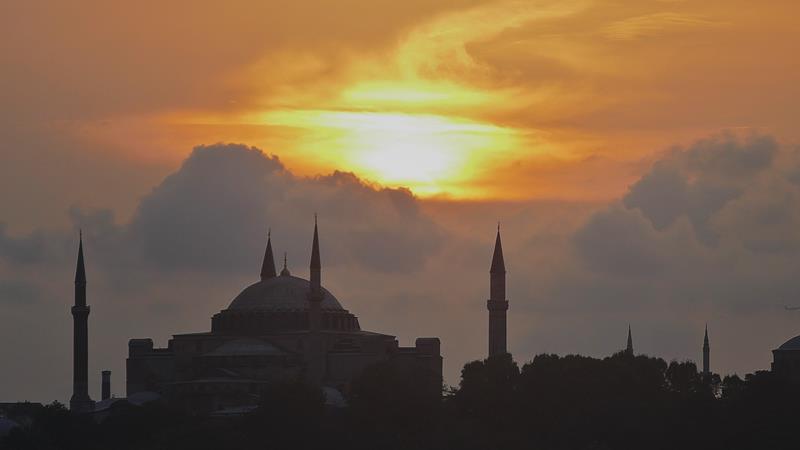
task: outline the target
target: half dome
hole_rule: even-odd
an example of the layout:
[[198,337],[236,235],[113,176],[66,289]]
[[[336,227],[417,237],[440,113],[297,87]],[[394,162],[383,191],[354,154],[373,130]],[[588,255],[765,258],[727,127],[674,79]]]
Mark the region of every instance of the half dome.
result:
[[800,336],[797,336],[787,341],[778,348],[778,350],[800,350]]

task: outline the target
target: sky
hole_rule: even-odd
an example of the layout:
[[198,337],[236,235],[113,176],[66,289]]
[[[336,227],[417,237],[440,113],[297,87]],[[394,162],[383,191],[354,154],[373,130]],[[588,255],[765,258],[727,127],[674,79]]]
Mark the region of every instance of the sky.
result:
[[124,395],[124,362],[129,338],[152,337],[163,346],[172,334],[208,330],[211,318],[257,277],[268,227],[277,253],[287,252],[291,273],[306,277],[314,212],[319,215],[325,284],[367,329],[396,335],[403,346],[419,336],[440,336],[445,360],[445,382],[456,385],[463,363],[485,356],[489,266],[497,221],[501,222],[509,287],[509,348],[519,362],[544,352],[607,355],[623,347],[629,323],[637,351],[672,359],[699,360],[704,326],[708,322],[714,371],[740,374],[770,367],[771,350],[800,332],[800,314],[784,307],[800,304],[800,106],[800,29],[795,24],[800,7],[793,1],[712,0],[408,1],[361,0],[188,2],[10,1],[0,5],[0,357],[0,401],[68,399],[70,389],[72,280],[79,227],[84,231],[90,306],[90,384],[96,397],[101,369],[112,369],[112,392]]

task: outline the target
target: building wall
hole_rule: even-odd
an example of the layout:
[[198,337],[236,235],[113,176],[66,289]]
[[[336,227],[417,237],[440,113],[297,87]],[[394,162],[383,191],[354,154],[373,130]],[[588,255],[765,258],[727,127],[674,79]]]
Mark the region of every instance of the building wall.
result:
[[149,391],[159,391],[159,387],[164,383],[174,380],[176,376],[176,369],[174,356],[170,349],[154,349],[152,339],[131,339],[129,343],[129,354],[126,364],[126,390],[128,397],[136,392]]
[[[310,332],[293,332],[284,334],[257,337],[285,352],[274,356],[212,356],[208,354],[227,342],[244,338],[243,336],[220,335],[209,333],[177,335],[171,340],[167,348],[154,348],[152,339],[134,339],[129,342],[129,357],[127,361],[127,395],[142,391],[157,391],[190,409],[209,412],[219,408],[253,403],[264,385],[280,379],[296,378],[306,373],[312,346],[309,341],[313,336]],[[323,360],[324,374],[321,382],[347,393],[352,381],[368,366],[383,361],[390,361],[401,366],[421,367],[431,375],[431,391],[440,394],[442,378],[442,361],[439,338],[418,338],[414,347],[399,347],[395,337],[376,333],[323,331],[317,335],[323,350],[320,356]],[[219,374],[232,373],[229,381],[220,378]]]

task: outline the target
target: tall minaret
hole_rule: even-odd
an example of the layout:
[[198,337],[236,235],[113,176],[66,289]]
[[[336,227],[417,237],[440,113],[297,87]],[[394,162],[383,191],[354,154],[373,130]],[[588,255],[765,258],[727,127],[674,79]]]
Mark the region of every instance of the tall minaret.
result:
[[263,261],[260,275],[261,281],[276,277],[276,271],[271,243],[271,231],[268,231],[268,240]]
[[705,331],[703,349],[703,376],[707,378],[710,374],[710,350],[708,332],[707,325],[706,323]]
[[627,345],[625,353],[628,355],[633,356],[634,354],[633,343],[632,338],[631,327],[629,323],[629,326],[627,338]]
[[324,295],[321,285],[321,264],[316,214],[315,220],[310,267],[310,286],[308,295],[309,307],[309,326],[310,332],[304,349],[306,364],[306,378],[313,384],[321,383],[327,374],[327,362],[324,337],[321,332],[322,318],[321,305]]
[[88,394],[88,318],[90,310],[86,303],[86,279],[81,232],[80,236],[75,281],[75,303],[71,310],[74,324],[73,359],[74,368],[73,377],[73,394],[70,401],[70,410],[77,412],[89,412],[93,407],[93,403]]
[[489,344],[488,351],[490,357],[507,353],[507,321],[506,317],[509,304],[506,298],[505,280],[506,274],[502,249],[499,224],[498,226],[495,245],[490,271],[490,297],[487,303],[487,308],[489,312]]

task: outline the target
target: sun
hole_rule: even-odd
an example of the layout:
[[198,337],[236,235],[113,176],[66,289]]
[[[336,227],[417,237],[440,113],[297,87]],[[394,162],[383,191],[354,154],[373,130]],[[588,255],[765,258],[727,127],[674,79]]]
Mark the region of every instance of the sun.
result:
[[466,194],[464,181],[469,180],[480,167],[483,159],[510,146],[514,135],[511,131],[494,125],[441,115],[387,112],[363,112],[324,110],[289,110],[269,112],[262,117],[263,122],[273,125],[299,127],[306,130],[306,138],[314,142],[318,154],[321,147],[334,154],[340,165],[371,181],[387,186],[410,188],[416,195],[425,196]]

